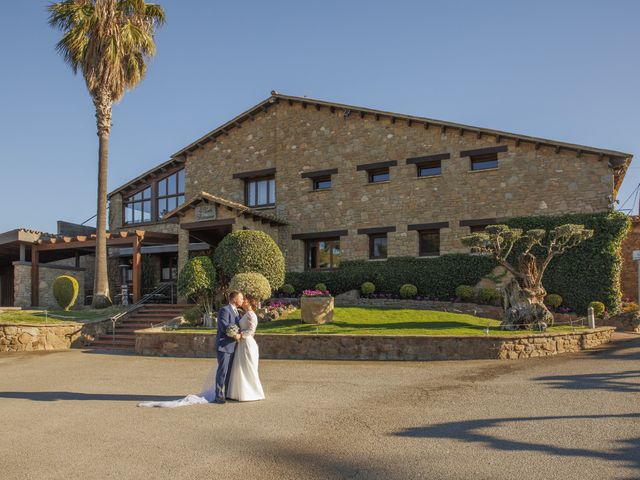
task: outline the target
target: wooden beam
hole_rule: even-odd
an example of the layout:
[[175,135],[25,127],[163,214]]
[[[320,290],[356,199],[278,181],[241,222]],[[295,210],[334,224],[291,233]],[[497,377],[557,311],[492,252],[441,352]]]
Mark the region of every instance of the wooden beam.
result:
[[539,142],[536,142],[534,145],[534,149],[536,150],[540,150],[539,149],[541,145]]
[[482,131],[478,131],[476,134],[476,138],[479,139],[481,139],[483,134],[483,132]]
[[424,129],[427,130],[428,130],[430,125],[429,126],[429,122],[425,122],[424,125]]
[[141,297],[141,276],[142,271],[141,264],[141,257],[140,238],[136,236],[133,239],[132,267],[133,287],[133,303],[137,302]]
[[559,153],[561,148],[560,146],[556,146],[555,149],[555,153],[557,154]]
[[411,127],[413,122],[412,118],[411,120],[410,118],[408,121],[408,126]]
[[364,118],[365,117],[365,113],[364,111],[360,111],[360,118]]
[[39,306],[39,251],[37,246],[33,246],[31,252],[31,302],[32,306]]
[[440,129],[441,133],[441,134],[445,134],[446,132],[446,127],[447,129],[446,125],[441,125]]
[[462,137],[463,137],[465,132],[463,128],[462,127],[459,131],[459,136]]
[[321,109],[321,105],[316,103],[315,106],[316,110],[319,111]]

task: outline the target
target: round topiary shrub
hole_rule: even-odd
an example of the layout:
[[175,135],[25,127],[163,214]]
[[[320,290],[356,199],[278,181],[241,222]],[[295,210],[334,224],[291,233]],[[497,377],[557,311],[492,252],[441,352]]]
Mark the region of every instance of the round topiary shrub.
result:
[[371,282],[364,282],[361,286],[360,290],[361,290],[362,295],[368,296],[373,294],[374,293],[376,288],[374,284]]
[[605,306],[602,302],[598,301],[592,301],[589,305],[589,307],[593,308],[595,316],[599,317],[600,316],[605,312]]
[[497,300],[501,298],[501,292],[494,288],[486,288],[482,288],[478,291],[477,295],[478,299],[481,303],[490,304]]
[[546,304],[554,309],[556,309],[561,305],[563,300],[561,296],[557,294],[550,294],[545,297],[545,302]]
[[240,230],[226,235],[214,251],[213,258],[214,265],[222,276],[221,280],[224,285],[238,273],[260,273],[267,279],[272,290],[277,290],[284,284],[285,272],[285,265],[284,256],[275,242],[269,235],[261,231],[249,230]]
[[468,302],[474,298],[474,288],[468,285],[459,285],[455,291],[457,298],[464,302]]
[[63,310],[68,311],[75,304],[79,290],[79,286],[78,282],[73,276],[64,275],[56,278],[53,283],[53,294],[56,301]]
[[261,301],[268,299],[271,295],[271,287],[266,277],[260,273],[252,272],[246,273],[239,273],[234,276],[229,284],[230,290],[236,290],[241,292],[246,296]]
[[327,291],[328,289],[326,285],[327,284],[321,283],[317,283],[314,288],[323,292]]
[[405,299],[407,299],[414,298],[417,294],[418,291],[416,286],[411,284],[405,284],[400,287],[400,288],[399,292],[401,297]]
[[287,295],[291,295],[295,293],[295,288],[290,284],[284,284],[280,289],[282,293],[286,294]]

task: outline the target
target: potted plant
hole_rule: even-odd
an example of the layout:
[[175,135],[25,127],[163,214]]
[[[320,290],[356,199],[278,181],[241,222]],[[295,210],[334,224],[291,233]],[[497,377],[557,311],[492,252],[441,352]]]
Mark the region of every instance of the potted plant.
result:
[[334,299],[328,291],[324,290],[304,290],[300,299],[301,307],[301,315],[302,319],[305,323],[316,324],[322,324],[333,321]]

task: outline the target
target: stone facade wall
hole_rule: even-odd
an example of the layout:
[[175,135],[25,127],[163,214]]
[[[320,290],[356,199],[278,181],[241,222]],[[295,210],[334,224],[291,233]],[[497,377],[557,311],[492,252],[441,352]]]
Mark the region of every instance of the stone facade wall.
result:
[[627,299],[631,301],[639,302],[638,281],[638,262],[632,260],[632,254],[634,250],[640,250],[640,217],[634,217],[632,220],[632,225],[622,245],[621,254],[622,258],[621,287],[623,299]]
[[[418,255],[418,233],[407,229],[408,224],[449,222],[449,228],[441,229],[441,253],[466,251],[459,239],[469,233],[469,227],[460,226],[460,221],[532,215],[600,212],[609,209],[609,196],[613,194],[613,172],[595,155],[584,153],[579,157],[573,152],[510,140],[453,129],[444,130],[382,117],[351,115],[346,119],[341,109],[304,107],[297,103],[290,105],[283,101],[268,110],[190,154],[186,162],[186,200],[204,191],[241,203],[244,203],[244,182],[232,174],[276,167],[277,206],[266,210],[285,219],[291,225],[279,228],[272,234],[285,253],[288,270],[302,270],[304,265],[304,241],[291,239],[292,233],[302,233],[347,230],[349,235],[341,237],[342,259],[368,259],[368,236],[356,233],[359,228],[395,226],[396,231],[389,234],[388,256]],[[459,154],[463,150],[498,146],[507,146],[508,151],[498,154],[499,167],[492,170],[470,171],[470,159]],[[452,157],[442,161],[442,176],[417,178],[416,165],[406,165],[406,158],[447,153]],[[398,165],[390,168],[390,182],[369,184],[366,171],[357,171],[357,165],[396,160]],[[338,168],[332,179],[332,189],[313,192],[311,179],[301,177],[302,172]],[[120,227],[121,201],[116,194],[112,200],[112,227]]]
[[[500,336],[401,336],[355,335],[314,335],[256,334],[256,340],[259,345],[261,359],[368,360],[448,360],[532,358],[573,352],[596,347],[610,341],[614,328],[602,327],[594,330],[585,330],[581,332]],[[136,332],[136,353],[144,355],[191,357],[215,357],[215,333],[182,333],[162,330],[158,328]]]
[[111,324],[110,320],[84,324],[72,323],[66,324],[44,325],[0,324],[0,352],[32,351],[41,350],[61,350],[83,346],[98,335],[105,334]]
[[[84,269],[62,264],[57,262],[49,264],[39,264],[39,290],[40,298],[37,306],[58,309],[59,307],[53,295],[53,288],[52,286],[54,279],[62,275],[68,275],[74,277],[78,281],[79,289],[76,305],[84,305],[85,291],[85,273]],[[31,306],[31,264],[27,262],[14,262],[14,306],[27,307]]]

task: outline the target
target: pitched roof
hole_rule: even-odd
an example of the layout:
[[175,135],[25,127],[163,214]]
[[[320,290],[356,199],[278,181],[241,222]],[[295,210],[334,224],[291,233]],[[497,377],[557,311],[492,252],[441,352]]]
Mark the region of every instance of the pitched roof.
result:
[[206,192],[201,192],[185,203],[167,213],[163,216],[163,220],[179,215],[201,203],[214,203],[253,217],[256,219],[267,221],[272,224],[279,225],[288,225],[285,221],[278,217],[258,210],[252,209],[246,206]]
[[240,127],[243,122],[256,116],[281,102],[285,102],[290,105],[297,103],[307,106],[314,107],[318,110],[325,108],[333,112],[340,109],[346,117],[356,113],[362,118],[368,115],[378,118],[389,118],[393,121],[400,120],[407,121],[411,125],[421,125],[425,128],[435,127],[440,128],[443,132],[449,129],[475,133],[480,139],[482,135],[495,136],[497,140],[506,139],[515,141],[516,145],[522,142],[528,142],[538,146],[546,146],[555,148],[557,152],[561,150],[575,151],[578,156],[585,154],[592,154],[602,158],[607,157],[610,166],[615,172],[615,190],[617,191],[632,158],[632,154],[613,150],[605,149],[509,132],[427,118],[350,105],[303,97],[284,95],[272,90],[271,96],[235,117],[224,124],[209,132],[172,155],[171,159],[139,176],[111,192],[109,196],[119,192],[144,179],[158,170],[174,163],[186,161],[186,156],[211,141],[222,135],[226,135],[233,128]]

